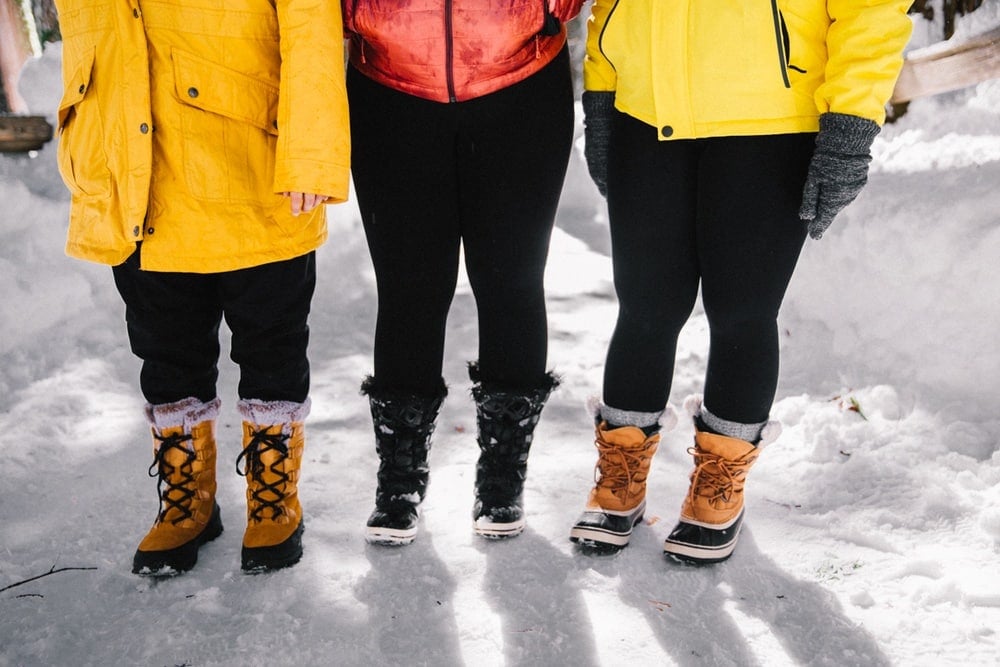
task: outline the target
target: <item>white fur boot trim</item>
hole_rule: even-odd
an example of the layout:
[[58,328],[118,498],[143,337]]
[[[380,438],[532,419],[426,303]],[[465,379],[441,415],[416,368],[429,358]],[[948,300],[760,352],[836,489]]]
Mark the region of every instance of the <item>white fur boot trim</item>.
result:
[[700,415],[703,399],[703,394],[691,394],[684,399],[683,404],[683,409],[687,415],[693,418]]
[[772,443],[780,436],[782,429],[780,422],[773,420],[769,420],[763,428],[761,432],[760,440],[756,445],[759,450]]
[[185,433],[189,433],[194,426],[206,420],[216,420],[222,402],[217,397],[206,404],[194,397],[189,397],[176,402],[164,404],[146,404],[145,411],[147,419],[151,425],[159,431],[170,428],[182,427]]
[[238,411],[245,420],[258,426],[267,426],[297,422],[302,422],[308,416],[311,406],[311,399],[307,398],[303,403],[288,401],[264,401],[256,399],[242,399],[238,401],[237,406]]

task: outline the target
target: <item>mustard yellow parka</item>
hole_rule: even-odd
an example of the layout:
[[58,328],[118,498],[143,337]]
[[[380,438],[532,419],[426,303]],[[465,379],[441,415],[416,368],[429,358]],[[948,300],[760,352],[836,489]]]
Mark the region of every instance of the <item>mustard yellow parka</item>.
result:
[[584,74],[585,90],[615,92],[617,109],[659,129],[661,140],[740,135],[759,135],[818,131],[818,115],[830,111],[858,116],[883,124],[885,108],[902,65],[902,53],[913,27],[906,13],[913,0],[595,0],[589,22]]
[[56,0],[63,42],[63,98],[58,111],[59,169],[72,194],[67,254],[112,266],[125,261],[141,240],[143,270],[207,273],[234,270],[299,256],[320,246],[327,237],[324,206],[294,218],[283,192],[318,193],[341,202],[348,197],[350,137],[344,77],[341,11],[338,0]]

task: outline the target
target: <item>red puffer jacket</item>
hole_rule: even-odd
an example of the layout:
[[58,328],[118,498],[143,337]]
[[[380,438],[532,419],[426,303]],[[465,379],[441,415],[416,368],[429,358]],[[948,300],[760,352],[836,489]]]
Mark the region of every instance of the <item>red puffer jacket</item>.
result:
[[567,40],[564,24],[578,13],[584,0],[555,0],[556,8],[552,15],[559,23],[556,29],[545,29],[549,0],[343,0],[345,30],[350,40],[350,61],[359,71],[383,85],[426,99],[441,102],[458,102],[478,97],[499,90],[524,79],[541,69],[556,56]]

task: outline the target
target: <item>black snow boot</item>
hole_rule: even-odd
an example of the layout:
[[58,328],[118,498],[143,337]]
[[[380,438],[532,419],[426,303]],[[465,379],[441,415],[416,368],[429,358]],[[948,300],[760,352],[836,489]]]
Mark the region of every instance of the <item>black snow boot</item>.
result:
[[416,537],[420,503],[424,500],[429,478],[428,455],[437,414],[447,393],[443,380],[438,392],[428,397],[387,390],[379,386],[374,378],[368,377],[362,385],[362,393],[368,395],[374,425],[376,448],[380,461],[377,477],[376,506],[367,522],[366,539],[371,544],[402,545],[411,543]]
[[527,462],[534,431],[543,408],[551,392],[559,384],[555,376],[547,373],[541,385],[528,389],[510,389],[480,380],[478,366],[470,363],[469,374],[474,383],[472,393],[477,407],[478,443],[481,450],[476,469],[475,496],[473,515],[475,533],[488,538],[503,538],[518,536],[524,529],[523,489],[527,470]]

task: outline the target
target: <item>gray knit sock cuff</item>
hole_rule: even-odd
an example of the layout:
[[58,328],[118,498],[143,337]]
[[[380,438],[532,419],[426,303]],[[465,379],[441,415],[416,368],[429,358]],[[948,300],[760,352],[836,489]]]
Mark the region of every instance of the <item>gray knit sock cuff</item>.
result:
[[624,410],[611,407],[605,404],[601,404],[599,410],[599,415],[604,421],[617,426],[633,426],[642,428],[660,424],[664,411],[650,412],[643,412]]
[[747,424],[725,420],[711,413],[703,404],[699,416],[702,422],[711,430],[728,437],[737,438],[754,444],[761,439],[761,434],[768,421],[764,421],[756,424]]

